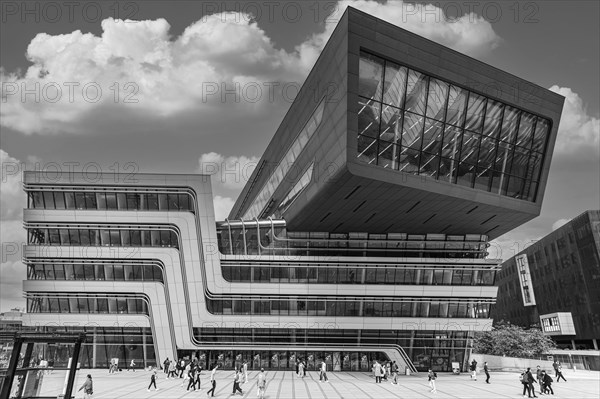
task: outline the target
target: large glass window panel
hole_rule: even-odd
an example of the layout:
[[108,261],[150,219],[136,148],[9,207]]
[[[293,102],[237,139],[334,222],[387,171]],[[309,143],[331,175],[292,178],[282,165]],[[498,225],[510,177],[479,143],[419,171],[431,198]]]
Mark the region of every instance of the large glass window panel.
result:
[[513,159],[510,170],[510,174],[519,177],[523,178],[526,176],[528,161],[529,161],[530,151],[524,148],[516,146],[518,147],[515,147]]
[[507,182],[506,186],[505,195],[516,198],[522,198],[524,189],[524,179],[519,178],[511,175]]
[[529,161],[527,169],[526,178],[528,179],[539,180],[541,171],[542,154],[535,152],[531,152],[529,156]]
[[447,97],[449,86],[449,84],[434,78],[430,78],[428,94],[426,116],[440,121],[444,121],[445,115]]
[[89,235],[90,245],[94,246],[98,246],[101,245],[101,239],[99,231],[96,229],[90,229],[89,231],[88,229]]
[[179,203],[182,210],[192,210],[192,208],[190,205],[191,201],[190,200],[190,196],[187,194],[179,194]]
[[443,127],[443,123],[427,118],[425,121],[425,126],[424,130],[423,139],[422,150],[435,155],[439,154],[442,145]]
[[123,246],[129,246],[131,245],[130,234],[130,230],[124,230],[122,231],[121,232],[121,241],[120,245]]
[[533,145],[532,150],[539,152],[543,152],[544,150],[546,139],[549,133],[549,122],[547,119],[539,118],[538,116],[533,141]]
[[464,118],[466,102],[468,91],[458,87],[451,85],[449,89],[448,108],[447,106],[446,122],[453,125],[458,126],[462,126]]
[[494,193],[499,194],[501,193],[501,189],[504,184],[504,182],[508,175],[504,174],[499,171],[493,171],[491,176],[492,180],[490,191]]
[[89,232],[91,231],[87,229],[83,229],[79,231],[80,241],[81,245],[84,246],[89,246],[90,244],[90,237]]
[[535,116],[525,112],[522,112],[517,137],[516,144],[529,149],[532,143],[534,125],[536,117]]
[[381,101],[383,77],[384,60],[376,56],[367,53],[361,52],[359,63],[359,95],[376,100]]
[[64,245],[70,245],[69,230],[67,229],[60,229],[60,236],[61,244]]
[[478,134],[465,131],[463,137],[461,153],[460,158],[461,162],[465,162],[473,165],[477,163],[478,159],[479,147],[481,136]]
[[381,139],[389,142],[398,143],[401,135],[402,121],[402,111],[396,108],[389,106],[384,105],[382,110],[381,121],[381,131],[379,137]]
[[475,174],[475,167],[474,165],[461,162],[458,169],[457,176],[457,184],[462,185],[468,187],[473,187],[473,185]]
[[79,230],[77,229],[70,229],[69,232],[69,236],[70,244],[73,245],[79,245],[80,243],[79,234]]
[[83,195],[85,196],[86,209],[90,209],[94,210],[97,209],[97,205],[96,194],[93,192],[87,192]]
[[495,162],[494,169],[501,172],[505,173],[509,172],[512,161],[513,153],[513,145],[508,144],[504,142],[499,142]]
[[440,161],[440,165],[439,169],[438,180],[449,182],[455,182],[458,170],[458,161],[453,159],[441,158]]
[[377,154],[377,139],[359,135],[358,138],[358,158],[365,162],[369,164],[376,162]]
[[424,119],[423,117],[409,112],[404,112],[404,120],[402,136],[402,146],[411,148],[420,152]]
[[45,205],[45,209],[55,209],[55,205],[53,192],[51,191],[44,191],[43,193]]
[[149,193],[151,194],[147,194],[148,200],[148,209],[151,210],[158,210],[159,208],[158,196],[157,194]]
[[110,230],[110,241],[111,245],[116,246],[122,245],[121,244],[120,231],[118,230]]
[[64,194],[62,191],[56,191],[58,192],[54,192],[54,197],[56,209],[66,209]]
[[488,166],[480,165],[477,166],[477,175],[476,173],[474,188],[482,190],[488,191],[492,178],[493,174],[493,170]]
[[480,149],[478,159],[478,166],[483,170],[493,168],[495,160],[497,147],[497,140],[488,136],[483,136],[481,140]]
[[96,199],[97,209],[102,210],[107,209],[106,193],[95,193],[96,197]]
[[406,83],[407,69],[406,67],[402,67],[392,62],[386,61],[384,86],[383,101],[384,103],[392,105],[396,107],[402,107],[403,105]]
[[425,115],[425,108],[428,80],[428,76],[413,70],[409,70],[408,75],[406,95],[405,106],[405,110],[421,115]]
[[167,194],[161,194],[163,193],[159,194],[158,193],[159,210],[168,210],[168,203]]
[[509,143],[513,143],[515,139],[518,125],[519,114],[519,110],[510,106],[506,106],[505,108],[501,131],[500,134],[500,140]]
[[140,194],[134,193],[127,193],[126,195],[127,209],[132,210],[136,210],[140,209]]
[[75,201],[76,209],[86,209],[85,197],[85,193],[81,192],[76,192],[75,195]]
[[468,104],[466,114],[465,129],[477,132],[481,132],[485,106],[486,105],[486,101],[485,97],[476,94],[472,92],[469,95]]
[[118,209],[117,206],[117,200],[116,193],[106,193],[106,209],[110,210],[114,210]]
[[442,151],[441,155],[446,158],[458,159],[462,138],[462,134],[461,129],[451,126],[446,126],[443,139],[442,147]]
[[535,181],[531,181],[529,187],[527,194],[527,200],[530,201],[535,201],[535,197],[538,185],[539,185],[539,182]]
[[49,229],[49,243],[52,245],[60,245],[60,237],[59,230],[57,229]]
[[153,230],[149,233],[151,233],[151,246],[157,247],[160,246],[160,231],[158,230]]
[[419,170],[419,164],[420,150],[407,147],[402,147],[401,150],[399,162],[399,170],[405,173],[418,174]]
[[359,99],[358,120],[358,134],[364,135],[376,138],[379,134],[379,124],[381,105],[378,103],[371,100],[366,100],[361,98]]
[[141,246],[141,232],[138,230],[131,230],[130,233],[130,242],[131,246]]
[[36,191],[32,193],[33,199],[33,208],[38,209],[43,209],[44,207],[44,203],[43,196],[42,192],[38,191]]
[[488,136],[495,138],[499,135],[500,129],[504,107],[504,104],[493,100],[488,98],[483,127],[483,135]]
[[383,141],[379,141],[379,149],[378,160],[377,164],[385,168],[397,169],[400,147],[391,143]]
[[65,202],[67,210],[68,209],[75,209],[75,196],[74,192],[65,192],[64,194],[65,198]]
[[440,162],[440,156],[428,154],[424,152],[421,154],[419,174],[429,176],[433,178],[437,178],[439,164]]

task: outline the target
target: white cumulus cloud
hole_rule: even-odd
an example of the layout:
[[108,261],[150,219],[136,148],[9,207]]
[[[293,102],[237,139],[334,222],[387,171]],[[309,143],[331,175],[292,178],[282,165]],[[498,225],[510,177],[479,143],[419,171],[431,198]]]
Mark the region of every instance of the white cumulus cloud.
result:
[[[283,98],[282,83],[300,86],[335,27],[330,23],[290,51],[276,48],[272,40],[247,13],[224,12],[207,16],[191,24],[178,37],[171,37],[169,23],[164,19],[136,21],[107,18],[101,22],[102,32],[100,36],[79,31],[58,35],[39,33],[28,45],[26,56],[32,64],[23,75],[0,70],[3,104],[0,116],[1,125],[28,134],[87,134],[114,129],[115,125],[124,130],[129,126],[154,126],[155,121],[185,115],[198,120],[221,117],[214,112],[228,106],[227,112],[269,115],[267,104]],[[416,33],[471,55],[481,54],[498,45],[499,39],[489,23],[481,17],[471,13],[454,20],[427,17],[433,8],[443,16],[443,11],[429,4],[427,9],[400,1],[379,2],[362,1],[340,1],[331,20],[336,20],[349,4]],[[238,95],[224,95],[232,88]],[[273,81],[279,83],[279,91],[272,86]]]
[[220,221],[224,220],[229,214],[235,202],[232,198],[228,197],[218,196],[218,195],[213,198],[214,207],[215,211],[215,220]]
[[252,173],[258,164],[259,158],[255,157],[237,156],[226,156],[213,152],[202,154],[199,158],[197,172],[203,174],[212,175],[212,185],[220,185],[227,189],[237,190],[241,190],[251,177]]
[[555,153],[560,154],[572,154],[577,153],[581,155],[589,151],[597,156],[600,152],[600,119],[589,114],[587,109],[580,96],[569,88],[554,85],[549,89],[565,97],[565,101],[558,132],[555,148]]

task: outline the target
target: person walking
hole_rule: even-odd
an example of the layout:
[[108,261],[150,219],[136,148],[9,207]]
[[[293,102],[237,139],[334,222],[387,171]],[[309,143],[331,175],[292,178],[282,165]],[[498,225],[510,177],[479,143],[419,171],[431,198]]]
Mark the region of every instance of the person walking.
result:
[[186,365],[183,371],[183,380],[181,386],[183,387],[188,379],[189,379],[189,374],[191,370],[191,363]]
[[490,381],[490,377],[489,370],[487,362],[484,362],[484,372],[486,376],[486,383],[489,384],[490,384],[489,379]]
[[298,371],[297,375],[301,378],[304,378],[304,366],[303,362],[300,361],[298,364]]
[[163,363],[163,370],[165,374],[168,374],[168,371],[170,363],[168,356]]
[[84,383],[79,389],[78,391],[84,390],[84,399],[92,399],[93,395],[93,383],[91,374],[88,374],[86,379]]
[[529,390],[531,393],[533,398],[537,398],[537,397],[535,393],[535,389],[533,385],[535,383],[537,383],[537,380],[534,378],[530,368],[527,368],[527,378]]
[[150,383],[147,389],[148,392],[150,392],[150,387],[151,389],[152,385],[157,392],[158,388],[156,384],[157,377],[157,373],[156,369],[152,372],[151,376]]
[[[536,377],[538,381],[541,381],[542,378],[543,377],[542,372],[540,365],[537,365],[536,368]],[[540,383],[540,388],[541,386],[541,382]]]
[[296,359],[295,366],[295,372],[297,376],[299,373],[299,361],[300,360]]
[[175,378],[177,377],[177,373],[176,371],[177,365],[176,367],[175,361],[173,361],[169,363],[169,371],[167,375],[167,379],[171,378],[169,377]]
[[540,385],[542,388],[541,392],[547,395],[549,391],[553,396],[554,394],[553,390],[551,386],[553,380],[551,376],[547,374],[545,370],[542,370],[542,378],[540,381]]
[[196,368],[194,367],[190,367],[190,371],[189,369],[187,376],[188,380],[188,383],[186,391],[189,391],[191,387],[192,388],[193,388],[195,392],[196,388]]
[[248,383],[248,363],[246,359],[243,364],[243,368],[244,384]]
[[217,363],[212,370],[211,372],[210,381],[212,386],[210,390],[206,393],[208,397],[211,393],[213,398],[214,396],[214,392],[216,388],[216,373],[217,369],[219,366]]
[[527,391],[527,396],[531,398],[531,392],[529,386],[529,381],[528,370],[525,370],[520,376],[520,381],[523,386],[523,389],[522,396],[526,398],[525,394]]
[[194,386],[194,390],[196,390],[196,386],[198,390],[201,390],[201,374],[202,368],[200,367],[202,366],[196,365],[195,370],[195,380],[193,386]]
[[471,376],[471,380],[477,380],[477,361],[474,359],[473,359],[470,366]]
[[557,384],[560,380],[561,377],[566,383],[567,381],[563,375],[562,372],[562,366],[559,361],[557,371]]
[[555,378],[559,377],[558,376],[558,370],[559,362],[556,360],[554,360],[552,365],[555,372]]
[[398,370],[398,366],[396,363],[396,361],[393,361],[392,364],[391,368],[393,377],[392,384],[397,384]]
[[243,393],[239,385],[241,378],[241,370],[236,370],[236,372],[234,376],[233,384],[233,388],[232,395],[236,394],[238,391],[242,396],[243,394]]
[[[261,370],[258,376],[257,381],[257,397],[260,399],[264,399],[264,397],[266,390],[266,377],[264,373],[264,368],[261,368]],[[299,368],[302,363],[300,361]]]
[[179,378],[183,378],[184,376],[185,366],[186,368],[185,362],[182,358],[179,363]]
[[322,361],[321,367],[321,371],[322,381],[328,383],[327,370],[327,366],[325,362],[326,361]]
[[435,393],[437,392],[436,385],[437,373],[429,369],[428,372],[429,386],[431,389],[431,391],[429,392]]
[[133,358],[132,360],[131,358],[131,361],[127,369],[128,372],[130,369],[134,371],[132,372],[135,372],[135,365],[136,365]]
[[375,361],[375,365],[374,363],[373,368],[375,376],[375,383],[378,384],[381,382],[381,365],[376,359]]

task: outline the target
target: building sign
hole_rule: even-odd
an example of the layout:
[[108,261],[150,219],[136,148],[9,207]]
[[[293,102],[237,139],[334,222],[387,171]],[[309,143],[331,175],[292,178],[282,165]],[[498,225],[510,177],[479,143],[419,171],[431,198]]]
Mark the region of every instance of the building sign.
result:
[[540,315],[540,324],[542,328],[543,334],[553,336],[556,335],[576,335],[576,332],[571,312],[558,312],[555,313]]
[[532,306],[536,305],[534,293],[533,288],[531,284],[531,278],[529,266],[527,257],[526,253],[515,257],[520,284],[524,306]]

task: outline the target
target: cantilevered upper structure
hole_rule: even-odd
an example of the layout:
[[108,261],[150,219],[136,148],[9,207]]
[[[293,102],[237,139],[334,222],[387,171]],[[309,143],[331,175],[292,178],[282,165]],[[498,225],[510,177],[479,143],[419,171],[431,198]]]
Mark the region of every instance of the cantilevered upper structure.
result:
[[396,232],[460,234],[466,232],[487,235],[493,239],[539,215],[564,98],[555,93],[355,9],[349,7],[332,35],[229,215],[230,219],[249,219],[273,216],[286,218],[289,229],[336,232],[363,231],[374,233]]
[[314,369],[322,359],[334,370],[369,370],[372,359],[389,359],[413,370],[450,370],[453,361],[466,366],[473,332],[489,329],[497,291],[494,283],[500,260],[486,259],[488,240],[536,216],[540,209],[563,98],[524,81],[348,7],[226,222],[215,221],[209,176],[196,175],[105,175],[65,174],[48,182],[43,172],[26,172],[23,180],[29,203],[23,218],[29,236],[24,259],[29,268],[24,287],[29,306],[23,325],[40,325],[49,330],[85,331],[89,336],[82,361],[85,366],[104,367],[112,357],[145,365],[160,363],[167,357],[197,357],[204,366],[217,362],[228,368],[248,360],[251,368],[289,369],[299,357]]

